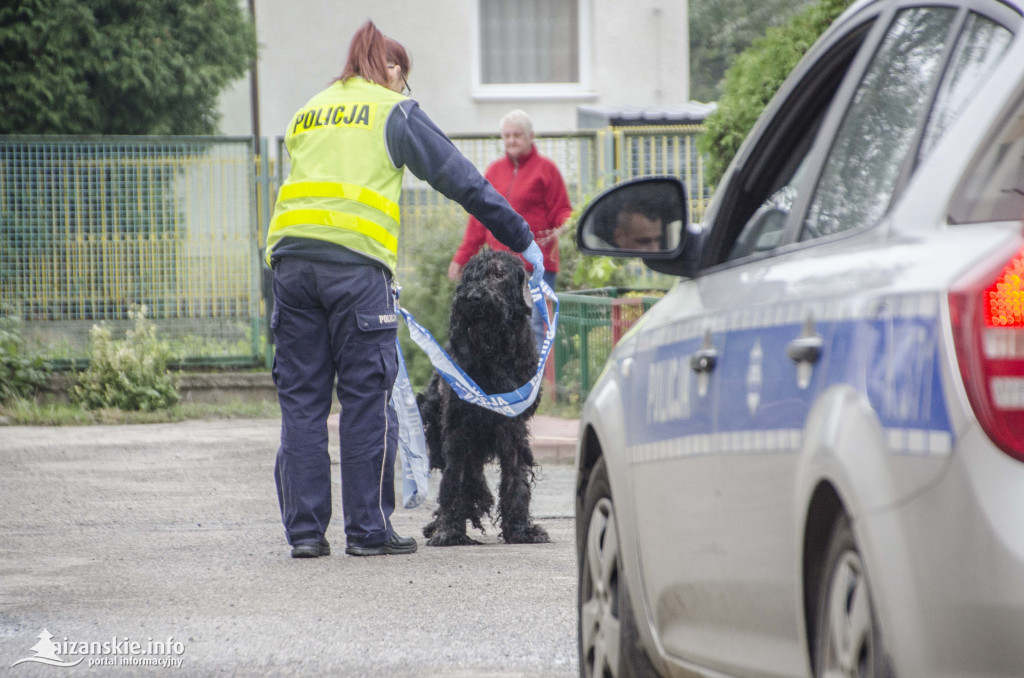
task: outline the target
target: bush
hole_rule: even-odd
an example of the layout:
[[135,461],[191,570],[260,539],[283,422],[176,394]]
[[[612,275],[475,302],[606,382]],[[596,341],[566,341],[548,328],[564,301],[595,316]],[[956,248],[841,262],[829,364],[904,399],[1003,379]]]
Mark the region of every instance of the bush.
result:
[[831,23],[851,4],[852,0],[823,0],[797,14],[785,26],[769,28],[764,36],[755,40],[750,47],[739,55],[726,73],[717,110],[705,120],[706,133],[699,140],[697,148],[708,157],[705,166],[705,178],[710,186],[718,184],[734,155],[766,106],[801,58]]
[[90,353],[88,369],[78,377],[70,395],[75,402],[89,409],[116,408],[126,411],[150,411],[170,407],[178,402],[179,397],[175,384],[167,370],[167,363],[174,358],[167,343],[157,339],[155,325],[146,319],[146,306],[132,308],[128,315],[134,322],[134,328],[127,331],[125,341],[114,341],[108,327],[94,325],[90,332]]
[[19,399],[33,397],[38,389],[45,384],[48,367],[43,357],[27,351],[21,330],[22,322],[19,316],[5,313],[0,316],[0,403],[7,403]]

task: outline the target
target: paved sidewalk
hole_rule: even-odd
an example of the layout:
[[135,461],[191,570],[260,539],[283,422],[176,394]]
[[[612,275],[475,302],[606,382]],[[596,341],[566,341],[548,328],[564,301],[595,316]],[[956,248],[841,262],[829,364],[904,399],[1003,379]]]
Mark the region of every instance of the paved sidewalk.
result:
[[[575,419],[565,419],[554,417],[537,415],[530,421],[531,445],[536,460],[541,463],[572,464],[575,460],[579,420]],[[338,414],[332,414],[328,420],[329,429],[333,435],[337,432],[338,420]]]
[[[200,373],[184,375],[179,385],[179,390],[184,401],[217,403],[235,399],[262,399],[276,401],[276,391],[268,373],[229,373]],[[579,420],[537,415],[531,421],[530,427],[535,458],[542,463],[560,463],[571,464],[575,461],[577,435],[579,426]],[[336,433],[339,415],[333,414],[328,420],[330,429]]]
[[564,419],[547,416],[536,416],[530,421],[531,439],[531,444],[536,460],[543,463],[574,463],[575,459],[579,424],[579,419]]

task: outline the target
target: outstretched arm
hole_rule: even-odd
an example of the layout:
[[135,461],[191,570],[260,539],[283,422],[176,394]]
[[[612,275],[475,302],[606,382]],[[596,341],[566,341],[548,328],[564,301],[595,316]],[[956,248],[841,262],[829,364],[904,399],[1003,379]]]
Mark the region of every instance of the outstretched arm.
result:
[[387,147],[395,166],[405,166],[417,177],[425,181],[445,196],[457,202],[491,231],[498,240],[516,252],[524,252],[534,240],[526,222],[494,188],[421,109],[415,101],[409,100],[396,107],[389,118],[386,130]]

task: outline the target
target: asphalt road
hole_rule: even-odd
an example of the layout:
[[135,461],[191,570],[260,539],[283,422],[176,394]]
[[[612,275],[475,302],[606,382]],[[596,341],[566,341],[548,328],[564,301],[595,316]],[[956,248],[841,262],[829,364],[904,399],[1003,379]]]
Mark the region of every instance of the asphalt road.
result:
[[[96,675],[229,675],[469,677],[569,676],[577,673],[571,466],[547,463],[535,488],[534,514],[555,540],[547,545],[502,545],[495,529],[476,535],[484,546],[427,548],[420,532],[434,506],[436,473],[425,506],[397,510],[392,519],[399,534],[417,536],[421,548],[415,555],[365,558],[345,557],[339,493],[335,492],[335,516],[330,532],[333,556],[308,560],[291,560],[280,522],[272,476],[279,423],[271,420],[236,420],[157,425],[44,428],[0,426],[0,674],[15,676]],[[15,662],[44,658],[69,663],[81,660],[74,668],[55,668],[39,661]],[[168,669],[145,666],[150,660],[171,664]],[[336,438],[332,438],[332,456],[337,464]]]

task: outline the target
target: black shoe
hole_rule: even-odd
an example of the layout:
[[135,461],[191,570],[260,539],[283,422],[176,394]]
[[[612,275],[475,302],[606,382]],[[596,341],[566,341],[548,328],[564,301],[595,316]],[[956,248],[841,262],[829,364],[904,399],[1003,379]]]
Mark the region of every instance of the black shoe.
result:
[[402,537],[393,533],[389,540],[382,544],[374,546],[368,546],[348,545],[345,550],[346,554],[356,556],[393,555],[410,554],[417,551],[417,543],[413,537]]
[[314,558],[322,556],[328,556],[331,552],[329,543],[325,538],[318,542],[306,542],[293,545],[291,556],[293,558]]

